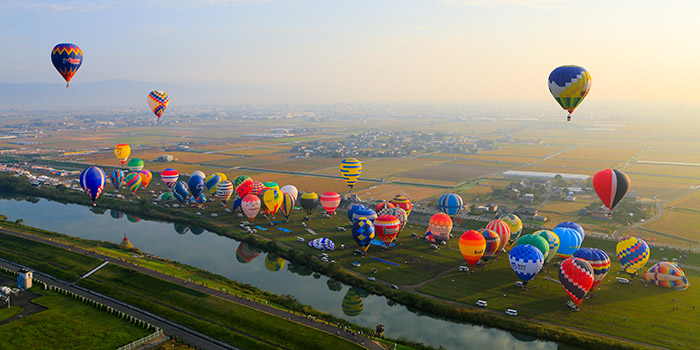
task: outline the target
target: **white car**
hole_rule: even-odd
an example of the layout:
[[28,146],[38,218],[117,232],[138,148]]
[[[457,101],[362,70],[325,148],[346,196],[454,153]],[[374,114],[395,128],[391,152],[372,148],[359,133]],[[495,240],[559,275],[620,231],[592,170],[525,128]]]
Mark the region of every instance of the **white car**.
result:
[[368,277],[368,280],[370,281],[374,281],[377,279],[374,277]]
[[507,309],[505,312],[506,315],[513,316],[517,316],[518,314],[517,310],[513,309]]
[[617,277],[616,278],[617,282],[624,284],[629,284],[630,282],[627,278]]
[[523,287],[523,285],[524,285],[522,281],[517,281],[513,284],[517,287]]
[[297,237],[297,241],[299,242],[303,242],[301,243],[305,242],[305,239],[301,237]]
[[476,303],[477,306],[483,307],[487,307],[488,304],[487,301],[482,300],[478,300]]

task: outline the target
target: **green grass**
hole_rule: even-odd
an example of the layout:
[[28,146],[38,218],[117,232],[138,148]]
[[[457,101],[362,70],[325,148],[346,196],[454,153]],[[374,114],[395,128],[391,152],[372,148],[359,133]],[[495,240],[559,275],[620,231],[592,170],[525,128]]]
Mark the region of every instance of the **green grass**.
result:
[[151,333],[145,329],[132,324],[108,313],[79,302],[69,297],[48,291],[38,290],[32,290],[42,296],[32,301],[49,309],[8,323],[0,326],[0,338],[3,342],[0,347],[10,349],[114,349]]
[[11,308],[7,308],[5,304],[4,303],[1,309],[0,307],[0,321],[2,321],[15,316],[22,312],[23,308],[22,308],[18,306],[12,306]]
[[97,259],[65,250],[56,248],[43,244],[7,235],[0,233],[0,257],[25,265],[68,281],[72,281],[96,267],[102,262]]
[[[209,330],[214,331],[217,338],[247,348],[269,348],[274,346],[259,340],[263,339],[268,342],[291,349],[350,348],[361,348],[336,336],[243,306],[201,293],[177,284],[170,283],[159,279],[117,266],[109,265],[96,273],[87,280],[82,280],[80,284],[92,289],[117,297],[130,303],[159,314],[166,313],[165,317],[202,331]],[[213,322],[206,322],[193,315],[200,315]]]

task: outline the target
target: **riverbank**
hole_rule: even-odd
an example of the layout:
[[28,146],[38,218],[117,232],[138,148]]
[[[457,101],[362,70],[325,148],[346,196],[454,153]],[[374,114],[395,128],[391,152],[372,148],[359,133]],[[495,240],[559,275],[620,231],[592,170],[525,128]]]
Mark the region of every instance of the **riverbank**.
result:
[[[309,253],[293,248],[288,248],[286,242],[277,243],[272,240],[242,233],[229,225],[225,225],[200,216],[189,214],[185,211],[169,209],[151,205],[150,202],[124,202],[101,197],[98,208],[112,208],[136,215],[203,227],[208,230],[247,242],[257,244],[297,265],[304,265],[315,271],[325,274],[340,281],[367,289],[373,293],[383,295],[393,300],[425,312],[429,312],[453,319],[464,320],[528,334],[538,337],[587,347],[618,348],[640,348],[643,344],[633,344],[572,330],[569,328],[551,325],[543,325],[532,319],[528,320],[503,316],[491,311],[471,308],[464,305],[457,307],[453,304],[403,290],[393,290],[386,284],[368,282],[365,277],[351,270],[345,269],[337,263],[325,264]],[[70,191],[66,196],[62,197],[58,194],[59,190],[51,188],[37,188],[25,185],[26,191],[22,193],[39,197],[61,197],[60,201],[76,202],[85,205],[90,203],[82,193]]]

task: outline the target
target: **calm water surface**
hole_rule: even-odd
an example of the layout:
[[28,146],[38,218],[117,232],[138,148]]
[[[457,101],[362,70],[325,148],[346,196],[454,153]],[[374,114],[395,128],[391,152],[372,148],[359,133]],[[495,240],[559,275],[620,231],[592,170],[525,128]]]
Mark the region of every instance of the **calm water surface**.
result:
[[41,199],[38,203],[0,199],[0,213],[12,220],[22,218],[25,225],[36,227],[86,239],[101,240],[120,243],[125,233],[134,245],[143,251],[200,268],[278,294],[291,294],[302,302],[323,311],[373,329],[378,324],[385,324],[385,335],[394,338],[404,338],[437,347],[442,346],[451,349],[572,349],[571,347],[491,328],[443,320],[412,312],[402,305],[389,305],[386,297],[370,295],[360,299],[351,287],[331,280],[325,276],[314,275],[309,272],[293,273],[289,268],[289,264],[282,265],[282,261],[266,260],[266,253],[257,254],[256,250],[235,240],[209,232],[168,223],[137,219],[108,210],[103,214],[96,214],[87,207],[70,204],[63,204]]

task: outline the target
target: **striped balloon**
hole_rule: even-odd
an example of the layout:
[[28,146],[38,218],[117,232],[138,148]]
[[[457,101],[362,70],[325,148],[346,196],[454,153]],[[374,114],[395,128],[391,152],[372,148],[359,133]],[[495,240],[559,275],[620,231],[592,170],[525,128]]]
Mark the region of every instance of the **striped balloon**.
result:
[[412,209],[412,205],[411,201],[407,197],[399,195],[396,195],[394,199],[393,198],[392,203],[395,207],[399,207],[405,210],[408,216],[409,215],[410,215]]
[[392,208],[386,208],[377,213],[379,215],[390,215],[394,216],[400,221],[401,225],[399,231],[399,233],[401,233],[407,223],[407,218],[408,216],[406,212],[402,208],[394,207]]
[[345,180],[346,184],[352,189],[356,183],[362,171],[362,163],[358,159],[352,158],[347,158],[341,161],[340,168],[341,175]]
[[481,232],[474,230],[470,230],[464,233],[463,233],[459,240],[459,248],[461,253],[465,259],[468,264],[474,268],[483,255],[486,247],[486,242],[484,237]]
[[326,211],[329,215],[333,215],[333,214],[338,207],[341,201],[341,197],[338,193],[330,191],[325,193],[320,196],[320,204]]
[[549,247],[549,252],[545,258],[544,264],[548,264],[556,254],[560,245],[560,241],[557,235],[553,231],[545,230],[540,230],[533,233],[535,235],[539,235],[545,239],[548,243]]
[[127,167],[130,171],[134,172],[138,172],[144,168],[144,161],[140,159],[136,158],[132,158],[127,164]]
[[162,180],[168,188],[172,188],[173,186],[177,181],[179,177],[179,172],[176,170],[171,168],[167,168],[161,172],[161,178]]
[[361,314],[363,310],[364,306],[363,307],[363,302],[359,295],[351,288],[348,291],[343,299],[342,304],[342,310],[345,315],[350,316],[357,316]]
[[111,172],[110,176],[110,180],[116,189],[119,189],[124,180],[124,173],[122,170],[116,169]]
[[500,242],[496,255],[498,256],[503,249],[504,249],[510,238],[511,232],[510,227],[508,224],[501,220],[496,219],[491,221],[487,224],[486,229],[496,232],[499,236]]
[[594,282],[590,290],[592,290],[604,279],[608,272],[610,268],[611,264],[609,257],[605,252],[599,249],[595,248],[580,248],[575,252],[573,256],[577,258],[583,259],[589,262],[593,268],[594,274]]
[[217,185],[215,193],[216,197],[222,200],[224,204],[229,200],[233,193],[233,184],[229,181],[222,181]]
[[575,304],[579,305],[594,283],[594,272],[590,263],[582,259],[572,257],[566,259],[561,263],[558,275],[562,286]]
[[507,243],[512,245],[519,238],[522,231],[523,225],[521,219],[517,215],[510,213],[512,214],[505,214],[499,217],[499,219],[505,222],[510,228],[510,237]]
[[684,290],[688,288],[689,284],[688,280],[681,268],[677,264],[669,262],[659,262],[651,267],[643,276],[643,280],[651,282],[658,286],[680,290]]
[[264,184],[261,182],[254,182],[252,188],[253,189],[249,192],[257,196],[260,192],[262,190],[265,188]]
[[215,194],[217,190],[217,185],[223,181],[223,179],[220,175],[216,173],[212,173],[206,177],[204,181],[205,189],[211,194]]
[[631,275],[636,275],[638,270],[642,268],[647,262],[650,255],[650,251],[649,247],[645,241],[636,237],[629,237],[618,242],[616,249],[616,253],[624,271]]
[[294,197],[289,193],[283,193],[283,200],[280,209],[285,217],[285,220],[288,221],[296,203]]
[[438,203],[440,211],[448,215],[453,218],[460,213],[463,209],[463,202],[462,198],[458,195],[453,193],[448,193],[441,196]]
[[495,232],[488,229],[484,229],[480,231],[484,237],[486,245],[485,247],[484,254],[481,259],[485,262],[491,258],[497,255],[498,249],[500,245],[500,236]]
[[386,245],[386,247],[389,247],[394,239],[398,235],[401,224],[398,218],[394,216],[390,215],[381,215],[374,220],[375,233],[376,237]]
[[136,172],[130,172],[125,178],[126,183],[127,187],[131,190],[134,195],[141,184],[141,178],[140,173]]

